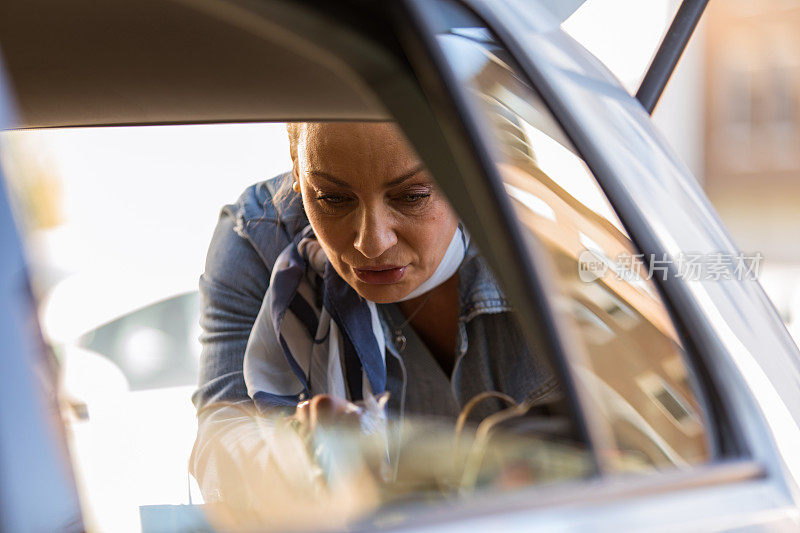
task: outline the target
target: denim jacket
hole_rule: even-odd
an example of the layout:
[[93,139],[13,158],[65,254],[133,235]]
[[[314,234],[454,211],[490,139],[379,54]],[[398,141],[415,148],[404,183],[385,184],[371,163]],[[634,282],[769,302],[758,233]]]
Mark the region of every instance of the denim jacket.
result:
[[[243,373],[243,361],[248,338],[266,292],[272,267],[278,255],[308,223],[299,200],[294,194],[275,196],[290,184],[291,172],[254,185],[245,190],[236,203],[223,208],[208,253],[204,273],[200,279],[202,348],[198,388],[192,398],[199,413],[211,405],[249,403]],[[459,318],[456,345],[456,359],[451,379],[451,388],[457,405],[462,406],[474,395],[485,390],[505,392],[517,401],[550,399],[557,391],[556,381],[546,362],[528,349],[510,306],[485,263],[471,246],[459,270]],[[484,415],[502,407],[489,401],[482,409]],[[387,345],[394,356],[399,356],[387,336]]]

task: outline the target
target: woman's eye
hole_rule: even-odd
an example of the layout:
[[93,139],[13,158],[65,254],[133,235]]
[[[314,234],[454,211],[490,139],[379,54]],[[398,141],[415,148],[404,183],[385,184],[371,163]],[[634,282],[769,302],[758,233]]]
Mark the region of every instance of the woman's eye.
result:
[[417,203],[426,198],[430,196],[429,191],[424,193],[411,193],[405,194],[400,197],[402,201],[410,204]]
[[318,200],[330,205],[340,205],[346,203],[348,199],[347,197],[340,195],[326,194],[317,196],[317,200]]

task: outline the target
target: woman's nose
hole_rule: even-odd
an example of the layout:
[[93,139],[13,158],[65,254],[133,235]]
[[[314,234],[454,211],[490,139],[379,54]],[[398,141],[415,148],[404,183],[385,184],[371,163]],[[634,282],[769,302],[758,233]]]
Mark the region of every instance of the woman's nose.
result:
[[397,243],[397,237],[393,227],[392,217],[378,208],[373,209],[369,208],[362,208],[359,219],[354,246],[360,252],[366,257],[370,259],[377,258]]

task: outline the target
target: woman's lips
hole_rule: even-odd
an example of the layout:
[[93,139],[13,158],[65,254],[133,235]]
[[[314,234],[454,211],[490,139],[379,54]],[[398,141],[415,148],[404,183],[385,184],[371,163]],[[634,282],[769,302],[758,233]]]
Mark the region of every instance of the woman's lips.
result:
[[355,275],[362,281],[369,284],[390,284],[399,282],[403,277],[406,270],[406,266],[386,265],[388,266],[382,266],[354,268]]

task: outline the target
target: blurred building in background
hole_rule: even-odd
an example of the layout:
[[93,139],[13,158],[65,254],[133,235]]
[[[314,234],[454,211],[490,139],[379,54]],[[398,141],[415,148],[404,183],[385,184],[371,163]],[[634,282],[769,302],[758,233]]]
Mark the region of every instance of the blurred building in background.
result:
[[739,247],[746,252],[760,251],[766,257],[762,282],[784,318],[792,324],[800,317],[800,239],[794,238],[800,230],[800,73],[800,0],[723,0],[709,3],[704,23],[704,75],[697,85],[704,88],[704,187]]

